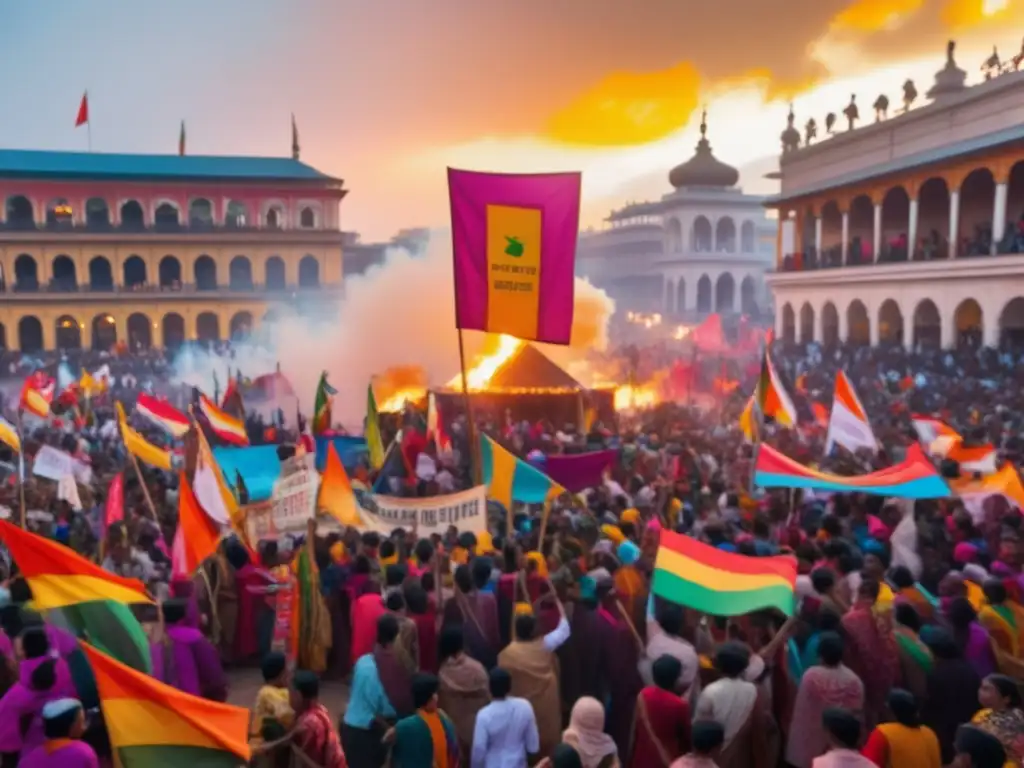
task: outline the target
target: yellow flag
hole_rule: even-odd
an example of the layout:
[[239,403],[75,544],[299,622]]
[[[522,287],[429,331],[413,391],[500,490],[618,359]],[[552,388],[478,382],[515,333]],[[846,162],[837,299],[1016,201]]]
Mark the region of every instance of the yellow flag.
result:
[[1,441],[15,451],[21,452],[21,442],[20,437],[15,426],[0,416],[0,441]]
[[143,462],[159,469],[170,471],[172,467],[171,452],[158,448],[149,442],[127,424],[123,407],[120,402],[116,402],[116,408],[122,439],[128,452]]
[[317,509],[325,511],[330,514],[343,526],[362,527],[363,521],[359,514],[357,501],[350,481],[333,442],[329,442],[325,468],[322,476],[317,499]]
[[369,454],[369,462],[372,469],[380,470],[384,463],[384,451],[379,422],[379,416],[372,386],[371,384],[368,388],[366,421],[364,431],[366,441]]

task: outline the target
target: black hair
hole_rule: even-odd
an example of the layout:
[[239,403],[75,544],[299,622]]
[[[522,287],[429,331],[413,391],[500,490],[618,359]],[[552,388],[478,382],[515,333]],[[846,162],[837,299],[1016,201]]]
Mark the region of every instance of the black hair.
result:
[[916,633],[920,631],[921,627],[921,619],[916,609],[908,603],[902,602],[896,603],[894,614],[895,621],[899,624],[910,629]]
[[404,610],[406,606],[405,601],[402,594],[397,591],[393,591],[386,597],[386,608],[390,611],[398,612]]
[[82,711],[82,707],[79,702],[77,706],[73,707],[57,716],[49,718],[43,718],[43,724],[44,736],[49,740],[62,739],[69,738],[72,730],[78,720],[79,716]]
[[1002,768],[1006,761],[1006,752],[998,738],[976,726],[964,724],[957,729],[955,740],[955,749],[958,754],[968,755],[971,759],[972,768]]
[[476,536],[471,532],[466,532],[459,534],[457,541],[459,546],[468,550],[476,546],[477,542]]
[[467,594],[471,592],[473,588],[473,580],[468,565],[462,564],[456,568],[454,575],[454,581],[460,591]]
[[293,686],[297,692],[301,695],[304,700],[310,700],[318,698],[319,694],[319,677],[314,673],[307,670],[298,670],[293,677]]
[[428,539],[419,539],[414,548],[414,552],[417,559],[421,564],[425,564],[432,559],[434,552],[434,547]]
[[434,573],[429,571],[421,575],[420,582],[423,588],[428,593],[434,590],[435,586],[435,577]]
[[392,614],[384,614],[377,619],[377,643],[383,646],[388,646],[392,644],[398,636],[399,632],[399,624],[397,618]]
[[670,692],[674,691],[682,674],[683,669],[681,661],[677,658],[667,654],[663,654],[652,663],[652,674],[653,680],[656,686],[662,689]]
[[385,583],[387,587],[394,587],[399,586],[405,581],[407,574],[407,570],[405,566],[400,564],[386,566],[385,573]]
[[889,573],[889,578],[893,585],[899,589],[905,589],[913,587],[915,583],[914,577],[910,571],[906,566],[900,565],[892,568]]
[[174,598],[163,601],[162,609],[164,620],[166,624],[175,624],[185,619],[187,610],[188,601],[180,598]]
[[24,630],[21,635],[22,646],[25,657],[29,659],[44,657],[49,653],[51,648],[49,638],[43,626],[33,626]]
[[814,569],[810,575],[811,582],[814,589],[818,594],[826,594],[834,587],[836,579],[834,574],[830,568],[820,567]]
[[897,722],[908,727],[915,728],[920,726],[920,717],[917,703],[912,693],[903,689],[895,688],[890,691],[887,701],[889,708]]
[[268,683],[276,679],[285,671],[287,662],[285,655],[278,651],[272,651],[264,656],[261,666],[262,674],[264,681]]
[[831,667],[837,667],[842,661],[844,650],[844,643],[841,635],[836,632],[829,631],[823,633],[819,636],[818,651],[819,658],[824,666]]
[[366,532],[361,535],[361,541],[364,547],[377,549],[380,545],[381,541],[379,534],[372,532]]
[[33,690],[38,691],[50,691],[56,683],[56,664],[57,660],[54,658],[48,658],[37,666],[33,671],[30,678],[30,685]]
[[582,759],[576,749],[570,745],[565,743],[558,743],[552,752],[551,757],[551,764],[552,768],[583,768],[583,764]]
[[730,641],[722,644],[716,651],[715,658],[715,666],[725,677],[736,678],[743,674],[749,665],[750,657],[750,650],[744,643]]
[[353,568],[354,573],[359,574],[369,574],[371,570],[371,566],[369,558],[364,554],[360,554],[355,557]]
[[484,588],[490,580],[493,570],[493,561],[488,557],[476,557],[471,564],[471,573],[474,586],[479,590]]
[[659,609],[656,616],[657,622],[666,634],[677,637],[681,634],[684,623],[684,613],[682,607],[678,605],[670,603],[664,603]]
[[413,704],[416,709],[422,708],[437,694],[439,687],[439,682],[437,677],[431,674],[419,673],[414,676],[412,680],[412,694]]
[[999,579],[987,579],[983,585],[983,593],[986,599],[989,603],[998,604],[1005,602],[1007,599],[1007,591],[1005,585]]
[[395,555],[396,549],[394,542],[389,539],[386,539],[381,542],[378,553],[381,558],[389,558]]
[[952,635],[943,627],[930,626],[927,631],[922,634],[922,639],[936,658],[941,659],[952,660],[961,658],[962,652],[960,647]]
[[964,597],[956,597],[949,603],[948,612],[948,617],[953,627],[959,630],[967,630],[977,617],[976,612],[968,599]]
[[508,696],[511,690],[512,684],[511,674],[506,670],[500,667],[495,667],[489,673],[489,691],[493,699],[502,699]]
[[426,614],[429,609],[429,599],[426,591],[421,584],[413,582],[409,582],[402,589],[406,607],[410,613],[417,614]]
[[693,751],[700,755],[707,755],[724,743],[725,735],[723,726],[715,720],[698,720],[693,723],[691,734]]
[[880,586],[878,581],[869,576],[863,576],[857,591],[858,595],[868,597],[876,601],[880,592]]
[[439,638],[438,649],[439,660],[442,661],[457,654],[462,652],[464,648],[464,637],[463,626],[456,624],[452,624],[444,627]]
[[1019,688],[1015,680],[1009,676],[997,673],[989,675],[984,679],[992,684],[997,690],[1000,696],[1008,700],[1011,707],[1020,709],[1022,701]]
[[836,707],[828,707],[822,714],[822,723],[826,731],[843,747],[849,749],[856,749],[860,741],[861,725],[860,720],[848,710]]
[[834,611],[826,608],[820,610],[817,616],[816,625],[819,631],[824,632],[834,632],[838,633],[841,631],[842,621],[841,616]]
[[32,601],[32,592],[28,583],[24,578],[19,576],[10,582],[9,589],[11,602],[17,604],[23,604]]
[[524,614],[515,617],[515,628],[516,638],[522,641],[527,641],[533,639],[534,634],[536,627],[536,618],[531,614]]

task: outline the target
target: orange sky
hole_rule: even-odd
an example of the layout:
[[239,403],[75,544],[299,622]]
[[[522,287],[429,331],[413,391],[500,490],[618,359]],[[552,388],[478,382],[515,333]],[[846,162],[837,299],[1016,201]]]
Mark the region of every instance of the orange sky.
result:
[[[863,113],[882,90],[898,105],[901,81],[913,75],[923,94],[944,58],[946,39],[956,36],[960,63],[974,80],[993,41],[1009,56],[1017,51],[1024,28],[1024,0],[695,0],[520,0],[514,4],[473,0],[334,0],[222,0],[215,4],[187,0],[140,9],[129,0],[110,0],[105,15],[68,2],[59,14],[32,8],[14,10],[0,30],[0,65],[19,76],[0,79],[0,101],[11,118],[0,122],[0,146],[84,149],[85,137],[70,126],[82,90],[89,88],[94,148],[105,151],[175,151],[180,119],[187,121],[189,151],[198,154],[281,154],[289,151],[289,113],[296,112],[305,160],[345,180],[352,192],[342,205],[342,225],[374,240],[388,237],[402,226],[443,225],[447,217],[444,165],[501,170],[583,169],[586,223],[596,222],[608,208],[634,197],[655,197],[667,191],[666,171],[692,153],[700,104],[709,105],[712,144],[720,157],[741,167],[771,165],[789,99],[795,93],[799,123],[843,108],[851,89],[860,93]],[[764,191],[758,173],[745,173],[741,183],[750,190]]]

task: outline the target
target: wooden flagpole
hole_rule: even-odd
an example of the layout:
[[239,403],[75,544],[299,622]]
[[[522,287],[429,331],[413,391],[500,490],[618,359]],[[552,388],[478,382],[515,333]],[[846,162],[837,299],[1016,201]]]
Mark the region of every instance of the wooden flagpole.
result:
[[[470,446],[470,453],[469,457],[471,477],[475,486],[482,484],[480,444],[477,434],[471,399],[468,388],[468,382],[463,334],[463,330],[458,328],[458,341],[463,400],[468,423],[467,433]],[[511,509],[508,514],[511,516]]]
[[24,457],[24,444],[22,414],[22,410],[19,403],[17,411],[17,429],[20,447],[17,466],[20,510],[20,523],[23,530],[27,530],[26,523],[26,506],[24,484],[24,474],[25,470]]

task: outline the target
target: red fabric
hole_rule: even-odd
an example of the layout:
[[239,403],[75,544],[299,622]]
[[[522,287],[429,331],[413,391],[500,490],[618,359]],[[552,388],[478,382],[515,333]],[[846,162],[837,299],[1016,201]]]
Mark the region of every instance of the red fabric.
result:
[[236,572],[236,585],[239,607],[236,631],[234,642],[234,662],[240,662],[249,659],[259,653],[258,618],[260,611],[266,607],[266,598],[265,589],[272,579],[265,571],[248,563]]
[[353,665],[361,657],[373,651],[376,642],[377,624],[378,619],[387,612],[380,594],[376,593],[369,593],[361,596],[352,603],[351,618],[352,632],[351,661]]
[[76,128],[81,126],[89,121],[89,113],[87,93],[84,92],[77,115],[75,125]]
[[124,480],[123,473],[117,473],[109,485],[105,506],[104,515],[104,531],[112,524],[124,520],[124,499],[123,486]]
[[[690,750],[690,705],[678,696],[657,687],[651,686],[644,689],[641,694],[647,714],[650,726],[670,758],[675,760]],[[649,731],[637,713],[635,720],[634,746],[629,768],[667,767],[661,757],[660,751],[649,735]]]
[[436,623],[436,612],[430,609],[424,614],[408,613],[417,628],[419,652],[419,671],[436,675],[438,668],[437,648],[438,642]]
[[886,738],[880,730],[876,728],[871,733],[861,753],[865,757],[881,768],[887,768],[889,761],[889,746]]

